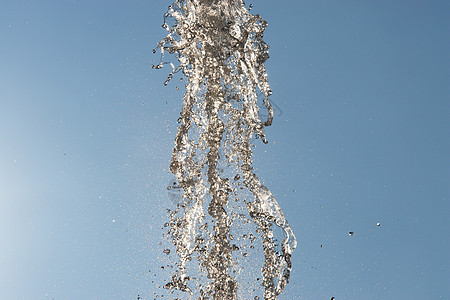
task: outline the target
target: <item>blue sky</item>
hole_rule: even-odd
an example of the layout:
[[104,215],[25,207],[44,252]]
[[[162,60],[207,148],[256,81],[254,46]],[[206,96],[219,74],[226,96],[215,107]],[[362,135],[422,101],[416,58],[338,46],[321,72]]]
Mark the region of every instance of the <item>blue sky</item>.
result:
[[[273,126],[266,130],[268,146],[256,141],[255,164],[259,175],[277,198],[296,234],[299,244],[292,258],[294,267],[290,284],[280,299],[422,299],[446,299],[450,297],[449,253],[450,109],[449,5],[447,1],[278,1],[254,1],[253,13],[259,13],[270,23],[264,38],[271,47],[267,66],[274,102],[279,109]],[[153,71],[149,67],[159,59],[150,52],[165,33],[161,27],[162,17],[170,1],[16,1],[3,0],[0,13],[0,148],[0,291],[4,299],[136,299],[138,294],[151,300],[156,284],[151,282],[165,258],[161,251],[162,225],[166,220],[168,170],[183,89],[176,90],[177,81],[163,87],[168,70]]]

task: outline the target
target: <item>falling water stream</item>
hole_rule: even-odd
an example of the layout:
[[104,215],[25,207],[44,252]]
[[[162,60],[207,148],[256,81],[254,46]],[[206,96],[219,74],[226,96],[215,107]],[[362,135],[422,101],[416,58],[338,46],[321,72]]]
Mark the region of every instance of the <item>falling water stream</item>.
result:
[[[246,284],[254,287],[252,291],[262,290],[263,299],[276,299],[288,283],[291,270],[291,255],[297,244],[295,237],[279,205],[268,188],[263,185],[252,167],[253,141],[268,143],[263,128],[272,124],[273,110],[269,100],[271,93],[264,64],[268,57],[268,45],[262,40],[267,23],[258,15],[251,14],[242,0],[177,0],[165,13],[163,27],[169,32],[154,51],[161,50],[161,63],[152,67],[158,69],[166,65],[172,66],[166,84],[179,72],[184,78],[186,88],[170,168],[176,179],[167,187],[177,200],[169,210],[170,218],[168,233],[172,240],[179,260],[171,280],[165,285],[166,289],[185,292],[190,297],[201,299],[236,299]],[[260,275],[246,272],[247,267],[254,267],[259,252],[263,262],[257,269]],[[167,53],[175,55],[177,63],[167,62],[164,57]],[[266,109],[267,119],[261,120],[260,108]]]

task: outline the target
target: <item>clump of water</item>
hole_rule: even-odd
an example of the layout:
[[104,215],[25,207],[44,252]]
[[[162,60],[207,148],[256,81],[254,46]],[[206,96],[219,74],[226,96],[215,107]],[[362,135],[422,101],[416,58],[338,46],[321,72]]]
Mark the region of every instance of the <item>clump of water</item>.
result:
[[[183,72],[186,88],[170,169],[176,178],[167,186],[171,200],[170,221],[167,226],[178,256],[177,270],[164,288],[182,291],[202,299],[235,299],[244,293],[252,298],[259,299],[258,290],[262,290],[264,299],[276,299],[288,283],[291,269],[291,255],[297,244],[295,237],[280,207],[269,189],[262,184],[252,167],[252,141],[257,138],[267,143],[263,128],[272,124],[273,112],[269,99],[271,93],[264,64],[268,57],[268,45],[262,40],[267,23],[258,15],[252,15],[241,0],[178,0],[170,6],[164,17],[163,27],[169,32],[155,50],[161,51],[161,62],[153,68],[160,69],[167,63],[172,69],[164,84],[167,85],[177,72]],[[264,259],[259,276],[251,271],[259,254]],[[174,54],[178,61],[178,65],[165,61],[165,53]],[[265,107],[267,118],[261,121],[260,107]]]

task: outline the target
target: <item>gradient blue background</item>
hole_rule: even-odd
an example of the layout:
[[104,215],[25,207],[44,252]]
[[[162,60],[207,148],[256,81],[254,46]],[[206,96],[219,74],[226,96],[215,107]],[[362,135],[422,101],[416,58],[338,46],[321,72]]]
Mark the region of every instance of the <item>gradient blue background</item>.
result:
[[[450,146],[450,1],[330,1],[255,0],[252,13],[259,13],[270,23],[264,38],[271,47],[267,66],[276,112],[275,124],[266,130],[269,145],[256,141],[255,164],[259,175],[277,198],[296,234],[300,246],[294,251],[291,283],[280,299],[450,299],[450,224],[449,220]],[[0,8],[0,299],[136,299],[138,295],[150,300],[161,282],[157,271],[165,258],[161,251],[162,225],[166,220],[168,169],[183,91],[174,89],[178,81],[162,86],[169,70],[153,71],[149,66],[160,58],[150,52],[166,32],[160,26],[169,1],[41,1],[1,0]]]

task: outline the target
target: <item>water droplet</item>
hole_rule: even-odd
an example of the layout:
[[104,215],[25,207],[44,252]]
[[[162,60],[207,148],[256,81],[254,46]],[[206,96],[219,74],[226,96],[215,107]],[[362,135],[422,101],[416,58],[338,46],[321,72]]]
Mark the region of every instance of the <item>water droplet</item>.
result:
[[375,224],[378,226],[380,226],[382,224],[378,222],[378,223]]
[[348,234],[350,235],[348,236],[353,236],[354,234],[353,230],[352,232],[351,230]]
[[250,233],[249,238],[252,243],[256,238],[256,236],[255,238],[253,234],[251,234]]
[[164,81],[164,85],[167,85],[173,77],[173,73],[170,73],[167,78],[165,82]]
[[170,253],[170,249],[164,249],[163,252],[167,255],[171,254]]

